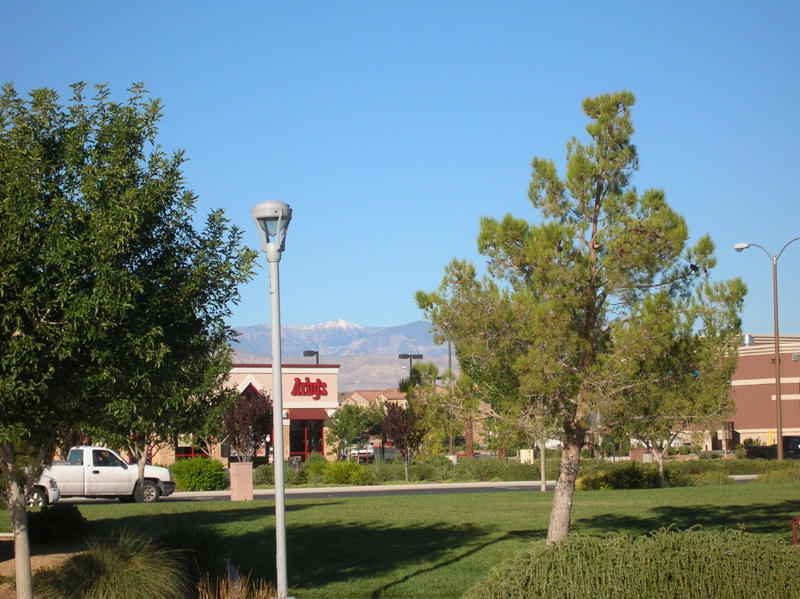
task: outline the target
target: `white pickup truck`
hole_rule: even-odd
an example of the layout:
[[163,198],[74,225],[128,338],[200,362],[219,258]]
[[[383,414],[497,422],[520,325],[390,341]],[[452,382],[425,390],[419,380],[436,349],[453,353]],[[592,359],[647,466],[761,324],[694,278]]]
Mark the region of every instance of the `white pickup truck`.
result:
[[104,447],[92,446],[71,447],[66,461],[53,462],[43,473],[56,481],[61,497],[118,498],[122,501],[134,501],[138,498],[145,502],[155,502],[161,496],[168,496],[174,492],[175,485],[167,468],[145,465],[143,492],[137,495],[136,490],[138,482],[138,466],[129,464],[114,451]]

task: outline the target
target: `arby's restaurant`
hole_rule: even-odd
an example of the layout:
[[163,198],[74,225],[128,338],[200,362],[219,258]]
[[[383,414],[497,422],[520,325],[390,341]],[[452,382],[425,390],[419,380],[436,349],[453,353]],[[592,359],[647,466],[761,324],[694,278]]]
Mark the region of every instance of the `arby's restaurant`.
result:
[[[338,377],[340,365],[320,364],[282,364],[282,388],[284,455],[305,461],[310,453],[327,453],[324,443],[325,434],[324,421],[338,409]],[[272,364],[233,364],[227,384],[242,394],[256,392],[271,402],[272,392]]]

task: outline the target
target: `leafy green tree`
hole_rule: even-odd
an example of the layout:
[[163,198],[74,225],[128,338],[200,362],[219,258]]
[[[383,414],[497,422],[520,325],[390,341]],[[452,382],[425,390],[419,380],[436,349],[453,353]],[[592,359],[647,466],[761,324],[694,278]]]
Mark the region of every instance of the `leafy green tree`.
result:
[[382,428],[384,417],[381,406],[363,407],[351,404],[346,404],[338,409],[325,423],[326,435],[326,443],[330,446],[336,448],[338,454],[350,458],[352,445],[360,439],[365,439],[378,434]]
[[[738,313],[746,290],[740,280],[711,284],[708,272],[715,265],[714,246],[708,235],[689,248],[687,223],[667,204],[664,192],[653,188],[640,194],[629,182],[638,165],[637,148],[631,143],[633,94],[625,91],[585,99],[582,109],[588,118],[588,144],[573,138],[567,145],[566,170],[562,178],[551,160],[534,158],[529,196],[532,206],[542,213],[539,225],[508,215],[501,220],[483,217],[477,248],[488,260],[487,276],[479,278],[472,264],[456,259],[445,270],[445,277],[438,292],[416,296],[436,328],[448,331],[463,370],[480,384],[484,381],[497,390],[491,401],[515,404],[521,410],[534,403],[543,419],[558,421],[563,451],[547,539],[551,543],[567,535],[581,449],[593,415],[604,414],[635,418],[633,399],[663,384],[686,394],[704,377],[693,378],[688,372],[709,373],[724,364],[720,358],[734,353],[739,331]],[[723,403],[722,385],[710,385],[709,398]],[[707,350],[692,355],[699,343]]]
[[[133,85],[126,102],[113,102],[106,86],[97,86],[90,101],[85,96],[86,84],[78,83],[67,106],[52,89],[33,90],[28,100],[19,97],[11,84],[4,85],[0,97],[0,259],[0,349],[0,462],[15,540],[17,597],[31,598],[30,556],[24,498],[60,433],[103,427],[119,392],[125,397],[159,393],[168,386],[150,372],[175,364],[176,335],[197,352],[194,335],[230,334],[213,326],[226,308],[217,298],[229,295],[239,281],[224,272],[195,276],[195,266],[213,270],[221,263],[204,253],[233,251],[240,276],[246,276],[250,251],[238,249],[238,232],[228,227],[220,213],[213,213],[203,234],[188,230],[194,205],[192,195],[183,189],[180,153],[167,158],[155,144],[161,112],[160,102],[148,98],[141,85]],[[204,292],[209,303],[195,302],[207,329],[182,328],[193,321],[175,310],[176,328],[170,328],[163,303],[188,308],[183,293],[195,298]],[[183,287],[187,275],[196,287],[209,280],[225,282],[202,290]],[[188,240],[194,251],[185,252],[181,243]],[[223,351],[214,354],[214,360],[225,360]],[[197,382],[186,388],[198,392]]]

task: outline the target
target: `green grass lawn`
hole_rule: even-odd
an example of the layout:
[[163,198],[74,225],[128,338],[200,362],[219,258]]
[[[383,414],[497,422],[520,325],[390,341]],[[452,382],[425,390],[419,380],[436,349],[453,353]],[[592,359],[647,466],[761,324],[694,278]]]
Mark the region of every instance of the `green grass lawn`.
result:
[[[546,536],[552,493],[526,492],[389,497],[329,498],[287,501],[287,535],[289,584],[297,598],[458,597],[487,574],[490,568]],[[673,525],[681,529],[699,525],[708,530],[744,528],[748,532],[775,536],[791,542],[791,517],[800,516],[800,488],[799,484],[755,484],[626,491],[581,491],[575,494],[571,533],[597,535],[620,532],[637,535]],[[266,579],[274,579],[274,509],[271,500],[242,503],[218,502],[162,502],[152,505],[122,504],[82,504],[81,511],[99,530],[116,527],[151,530],[202,523],[215,525],[227,539],[231,559],[241,570]],[[0,521],[1,530],[10,530],[7,514]]]

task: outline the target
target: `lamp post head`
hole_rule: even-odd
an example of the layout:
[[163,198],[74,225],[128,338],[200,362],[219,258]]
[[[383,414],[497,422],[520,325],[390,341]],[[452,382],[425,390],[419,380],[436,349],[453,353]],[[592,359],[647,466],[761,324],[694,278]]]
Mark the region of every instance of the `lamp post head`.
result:
[[734,245],[734,247],[735,251],[740,252],[750,247],[750,244],[746,243],[738,243]]
[[278,201],[265,201],[256,205],[251,212],[254,220],[258,226],[263,250],[269,254],[270,250],[281,252],[285,249],[286,232],[292,216],[292,210],[288,204]]

